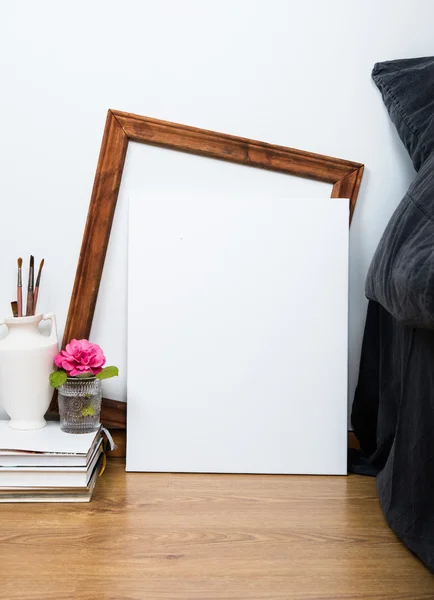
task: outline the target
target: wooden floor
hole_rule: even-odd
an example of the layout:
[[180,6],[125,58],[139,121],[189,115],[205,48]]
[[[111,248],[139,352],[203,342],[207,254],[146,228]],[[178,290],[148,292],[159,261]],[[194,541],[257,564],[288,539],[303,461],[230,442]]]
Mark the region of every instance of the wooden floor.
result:
[[105,474],[100,478],[93,501],[89,504],[0,504],[0,598],[10,600],[117,599],[140,600],[282,599],[313,600],[386,599],[401,600],[434,599],[434,577],[400,543],[384,522],[376,496],[374,479],[355,476],[343,477],[125,474],[123,459],[112,459]]

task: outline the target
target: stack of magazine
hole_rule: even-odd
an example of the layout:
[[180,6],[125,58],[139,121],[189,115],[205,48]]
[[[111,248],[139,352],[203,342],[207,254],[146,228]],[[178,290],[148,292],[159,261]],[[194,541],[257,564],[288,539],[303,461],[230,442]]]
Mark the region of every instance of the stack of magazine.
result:
[[58,422],[48,422],[45,428],[32,431],[18,431],[10,429],[7,421],[0,420],[0,502],[90,502],[103,461],[103,439],[101,429],[95,432],[75,435],[62,432]]

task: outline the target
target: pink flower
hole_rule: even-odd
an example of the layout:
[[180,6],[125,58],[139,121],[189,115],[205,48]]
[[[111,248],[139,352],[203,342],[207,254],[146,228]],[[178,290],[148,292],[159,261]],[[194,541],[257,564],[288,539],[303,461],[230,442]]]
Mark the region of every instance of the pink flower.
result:
[[101,372],[106,360],[102,350],[98,345],[90,343],[88,340],[77,340],[73,339],[54,359],[55,364],[60,368],[65,370],[68,376],[72,377],[85,374],[95,375]]

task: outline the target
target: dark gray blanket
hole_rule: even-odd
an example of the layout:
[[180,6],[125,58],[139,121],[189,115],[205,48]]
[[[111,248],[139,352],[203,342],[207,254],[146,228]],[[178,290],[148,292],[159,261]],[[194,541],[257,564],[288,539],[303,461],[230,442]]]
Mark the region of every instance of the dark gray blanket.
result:
[[391,118],[413,161],[417,176],[389,222],[374,256],[366,282],[366,295],[370,300],[366,323],[359,377],[352,413],[352,422],[364,454],[378,470],[377,487],[382,508],[389,524],[405,544],[434,572],[434,57],[378,63],[373,69],[373,78],[381,92]]

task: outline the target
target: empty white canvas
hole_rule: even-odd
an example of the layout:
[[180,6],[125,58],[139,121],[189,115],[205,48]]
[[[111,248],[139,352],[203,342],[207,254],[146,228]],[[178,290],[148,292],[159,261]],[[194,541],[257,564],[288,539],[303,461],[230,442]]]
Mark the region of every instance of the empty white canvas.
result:
[[288,199],[202,194],[167,189],[159,194],[157,186],[151,192],[129,197],[128,377],[128,416],[127,471],[346,474],[347,416],[348,201],[339,199]]

